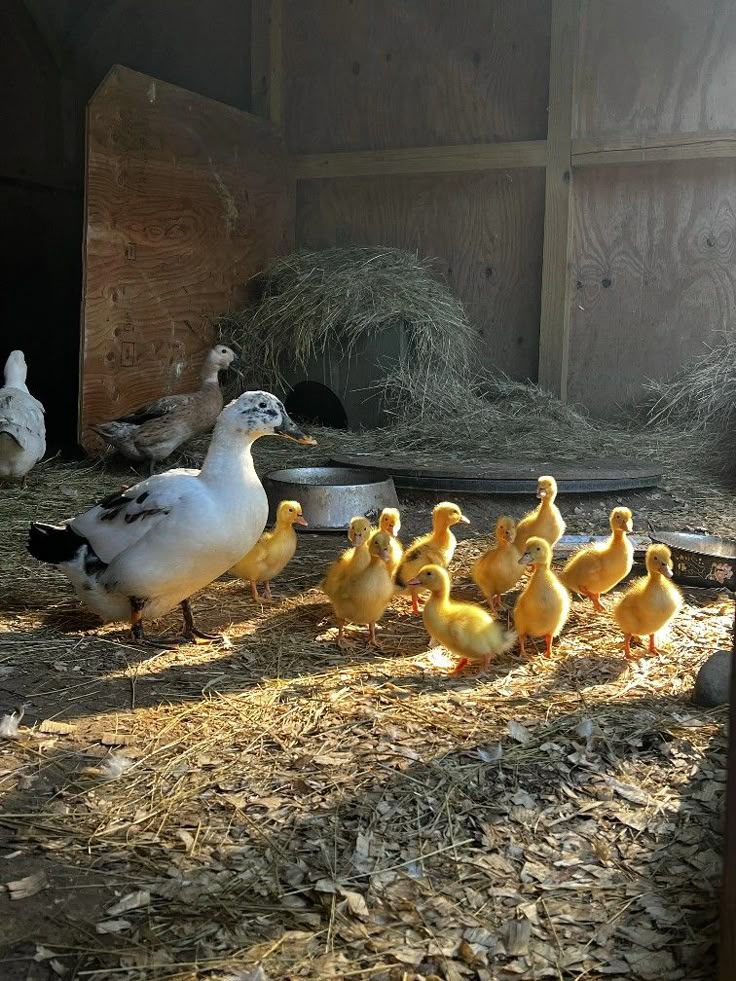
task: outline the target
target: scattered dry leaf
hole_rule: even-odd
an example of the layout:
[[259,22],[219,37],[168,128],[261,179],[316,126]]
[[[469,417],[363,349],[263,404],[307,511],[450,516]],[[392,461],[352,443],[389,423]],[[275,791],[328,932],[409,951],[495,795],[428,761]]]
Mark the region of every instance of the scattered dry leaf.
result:
[[67,735],[72,733],[77,729],[75,725],[59,721],[49,719],[41,722],[38,732],[45,734]]
[[128,894],[106,910],[107,917],[116,918],[119,914],[140,908],[149,905],[151,901],[151,893],[147,890],[138,890]]
[[507,727],[508,732],[512,739],[524,745],[528,744],[531,740],[531,733],[524,725],[514,720],[508,722]]
[[11,900],[19,900],[29,898],[46,888],[48,884],[45,873],[41,871],[30,875],[15,881],[6,883],[5,887],[9,893]]

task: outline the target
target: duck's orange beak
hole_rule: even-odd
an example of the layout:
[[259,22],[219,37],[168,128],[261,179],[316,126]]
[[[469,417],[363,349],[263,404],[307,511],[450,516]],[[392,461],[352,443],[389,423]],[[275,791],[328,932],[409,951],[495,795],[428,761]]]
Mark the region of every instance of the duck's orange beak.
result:
[[303,516],[299,516],[295,519],[294,523],[299,525],[301,526],[308,527],[308,523],[306,520]]
[[409,586],[420,586],[421,582],[419,578],[415,577],[407,582],[406,585]]

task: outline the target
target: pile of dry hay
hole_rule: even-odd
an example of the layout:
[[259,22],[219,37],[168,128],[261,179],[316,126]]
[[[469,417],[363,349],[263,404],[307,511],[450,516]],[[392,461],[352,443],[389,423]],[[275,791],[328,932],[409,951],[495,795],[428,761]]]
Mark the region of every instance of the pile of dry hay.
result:
[[432,263],[402,249],[352,247],[296,252],[278,259],[252,282],[259,296],[257,305],[223,318],[219,323],[220,334],[238,349],[246,351],[244,377],[249,385],[282,387],[284,365],[305,366],[329,348],[348,357],[356,345],[387,331],[404,330],[413,363],[427,370],[431,367],[441,375],[465,375],[469,369],[475,336],[459,300],[432,273]]
[[[381,332],[402,328],[408,337],[410,353],[402,363],[392,365],[382,386],[386,410],[393,423],[387,428],[360,433],[361,450],[371,452],[397,446],[415,464],[439,460],[476,461],[480,467],[503,456],[526,460],[543,457],[569,461],[606,456],[658,462],[682,486],[698,485],[704,474],[732,478],[736,473],[730,434],[736,396],[736,345],[732,336],[670,383],[651,383],[649,401],[619,421],[593,419],[581,407],[568,405],[534,385],[517,382],[499,373],[478,372],[473,368],[476,337],[459,301],[431,273],[431,264],[403,250],[354,247],[295,253],[280,259],[260,276],[258,304],[220,321],[220,336],[247,353],[241,386],[282,388],[284,364],[302,366],[329,348],[349,356],[356,346]],[[354,443],[354,439],[333,432],[329,441]]]
[[285,364],[304,366],[327,349],[339,349],[347,358],[357,344],[386,331],[404,330],[414,363],[454,374],[464,374],[468,370],[475,334],[457,297],[432,274],[432,263],[402,249],[357,247],[328,249],[318,252],[298,251],[277,260],[254,282],[260,301],[254,306],[220,320],[220,333],[247,354],[245,370],[248,383],[278,387],[283,384],[282,371]]
[[[447,378],[439,385],[403,366],[387,380],[387,400],[394,417],[393,439],[408,455],[437,459],[437,454],[461,460],[493,461],[506,456],[522,461],[544,458],[570,462],[608,457],[657,462],[676,484],[700,480],[704,473],[723,478],[734,474],[734,453],[725,443],[726,434],[714,415],[706,421],[690,420],[686,415],[655,418],[648,405],[617,420],[593,418],[580,406],[565,403],[534,384],[515,381],[502,374],[483,373],[471,378]],[[669,387],[673,395],[678,389],[679,381]]]
[[665,382],[655,381],[649,382],[648,389],[652,398],[647,421],[650,428],[665,425],[688,433],[692,438],[706,442],[708,456],[713,460],[716,469],[723,474],[736,475],[736,442],[734,438],[734,425],[736,421],[736,332],[724,333],[721,342],[709,349],[706,354],[686,365],[675,379]]

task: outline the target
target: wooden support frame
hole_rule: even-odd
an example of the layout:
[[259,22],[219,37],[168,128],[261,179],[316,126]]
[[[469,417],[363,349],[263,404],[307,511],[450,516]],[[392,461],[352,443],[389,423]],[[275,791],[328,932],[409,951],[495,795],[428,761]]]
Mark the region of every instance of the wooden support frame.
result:
[[687,132],[638,137],[621,136],[617,137],[604,137],[574,140],[572,147],[572,163],[574,167],[585,167],[628,164],[633,163],[653,163],[720,158],[736,158],[736,131],[704,131],[700,132]]
[[253,113],[267,119],[277,128],[283,128],[283,0],[252,0],[251,77]]
[[[435,174],[461,172],[481,172],[487,170],[548,167],[550,162],[549,140],[402,148],[377,151],[362,151],[299,155],[293,157],[296,180],[389,175]],[[570,141],[569,163],[573,169],[639,163],[643,164],[708,159],[736,158],[736,131],[703,131],[661,134],[654,136],[630,137],[626,136],[577,139]]]
[[546,166],[547,141],[531,141],[413,148],[376,151],[364,151],[303,155],[295,158],[295,172],[297,179],[330,178],[385,175],[432,174]]
[[568,270],[571,238],[572,142],[572,117],[579,14],[579,0],[553,0],[552,16],[545,208],[538,374],[538,383],[565,401],[567,393],[570,315]]

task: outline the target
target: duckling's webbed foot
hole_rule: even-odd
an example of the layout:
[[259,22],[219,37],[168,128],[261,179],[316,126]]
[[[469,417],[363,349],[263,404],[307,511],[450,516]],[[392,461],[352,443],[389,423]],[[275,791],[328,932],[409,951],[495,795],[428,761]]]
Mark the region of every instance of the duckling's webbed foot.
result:
[[448,673],[448,677],[456,677],[462,674],[464,670],[469,663],[467,658],[461,657],[452,671]]
[[206,633],[195,626],[192,610],[188,599],[181,602],[181,606],[184,622],[184,630],[183,635],[186,640],[196,643],[199,640],[213,642],[223,640],[221,635]]
[[342,650],[350,650],[353,646],[352,642],[345,636],[345,626],[343,622],[338,622],[338,627],[337,646]]
[[367,645],[372,646],[378,649],[382,648],[381,642],[377,639],[376,632],[376,626],[375,622],[368,624],[368,640]]

